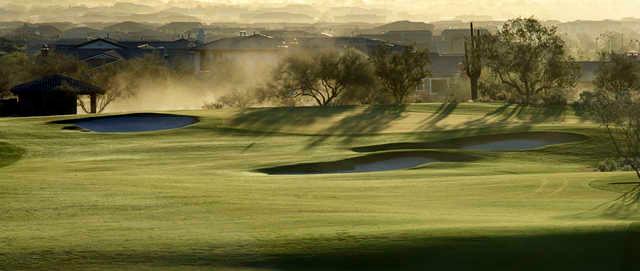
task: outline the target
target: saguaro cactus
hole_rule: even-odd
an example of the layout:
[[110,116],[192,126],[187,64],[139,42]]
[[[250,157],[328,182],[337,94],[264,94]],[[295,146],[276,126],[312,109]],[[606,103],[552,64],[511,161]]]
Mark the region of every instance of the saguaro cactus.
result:
[[474,31],[473,23],[470,23],[470,36],[465,42],[465,64],[464,62],[465,71],[470,80],[471,90],[471,96],[473,101],[476,101],[478,98],[478,85],[479,79],[481,75],[482,69],[482,38],[480,32],[480,30]]

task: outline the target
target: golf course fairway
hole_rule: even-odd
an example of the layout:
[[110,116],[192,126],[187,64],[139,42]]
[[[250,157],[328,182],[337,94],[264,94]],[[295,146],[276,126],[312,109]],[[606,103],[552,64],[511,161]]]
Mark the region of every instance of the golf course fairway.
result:
[[[614,201],[629,186],[611,183],[637,182],[633,172],[597,172],[594,167],[613,153],[604,129],[577,116],[571,108],[543,108],[467,103],[453,105],[421,104],[402,106],[227,109],[203,111],[157,112],[197,117],[200,121],[182,128],[160,131],[125,133],[102,133],[63,129],[65,125],[52,122],[84,116],[0,118],[0,270],[262,270],[266,271],[331,270],[640,270],[640,210],[617,206]],[[438,142],[455,138],[525,132],[556,132],[583,135],[586,139],[522,151],[437,150],[473,156],[471,160],[428,163],[407,169],[343,174],[279,175],[262,174],[259,169],[290,165],[342,160],[363,156],[352,148],[406,142]]]

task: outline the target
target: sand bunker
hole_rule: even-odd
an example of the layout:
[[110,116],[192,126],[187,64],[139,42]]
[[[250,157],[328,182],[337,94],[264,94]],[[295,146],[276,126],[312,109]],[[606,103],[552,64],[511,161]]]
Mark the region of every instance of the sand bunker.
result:
[[583,141],[589,138],[585,136],[571,133],[549,132],[526,132],[522,133],[487,135],[467,137],[435,142],[418,142],[396,143],[359,147],[352,149],[357,152],[372,152],[394,150],[425,149],[456,149],[469,150],[492,151],[517,151],[534,149],[557,144]]
[[299,164],[268,168],[257,170],[260,172],[273,175],[291,175],[314,174],[351,173],[384,171],[413,168],[418,166],[436,162],[465,162],[477,159],[476,157],[459,153],[438,152],[432,151],[414,151],[412,152],[395,152],[375,154],[337,161],[316,163]]
[[[137,113],[135,114],[120,115],[67,120],[54,122],[58,124],[72,124],[80,129],[98,132],[135,132],[154,131],[181,128],[192,124],[198,122],[198,118],[196,117],[167,114],[147,113]],[[64,128],[70,129],[68,126]]]

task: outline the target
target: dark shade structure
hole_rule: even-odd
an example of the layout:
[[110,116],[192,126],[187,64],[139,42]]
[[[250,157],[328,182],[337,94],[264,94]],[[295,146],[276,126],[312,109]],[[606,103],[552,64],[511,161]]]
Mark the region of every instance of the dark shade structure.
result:
[[11,92],[18,96],[18,115],[27,116],[61,115],[72,114],[77,114],[77,99],[79,95],[86,95],[90,96],[91,104],[91,113],[96,113],[97,105],[97,95],[104,94],[104,90],[100,88],[84,82],[62,75],[51,75],[33,81],[18,85],[12,88]]

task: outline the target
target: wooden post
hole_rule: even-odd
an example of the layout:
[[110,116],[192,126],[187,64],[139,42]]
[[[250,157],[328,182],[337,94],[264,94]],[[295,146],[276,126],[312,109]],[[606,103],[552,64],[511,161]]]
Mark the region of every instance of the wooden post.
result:
[[97,113],[97,94],[93,93],[94,94],[90,94],[90,104],[91,110],[90,108],[90,113],[94,114]]

